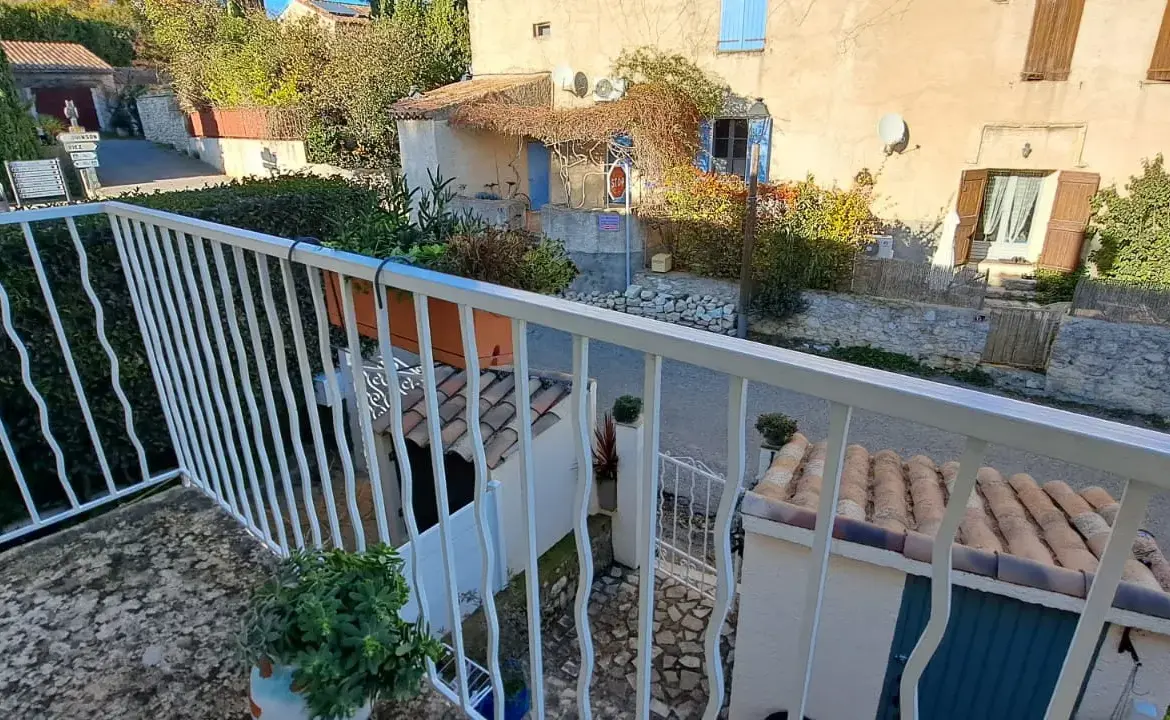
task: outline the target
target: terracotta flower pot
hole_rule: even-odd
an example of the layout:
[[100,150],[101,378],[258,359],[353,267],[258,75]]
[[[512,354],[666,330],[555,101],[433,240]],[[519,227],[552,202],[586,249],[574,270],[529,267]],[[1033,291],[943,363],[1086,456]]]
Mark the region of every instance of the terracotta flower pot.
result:
[[[293,687],[293,677],[295,670],[292,666],[276,665],[263,659],[259,665],[252,668],[250,682],[249,713],[252,720],[313,720],[305,700]],[[368,720],[372,711],[372,703],[368,702],[346,720]]]
[[[428,303],[432,351],[435,360],[459,368],[466,368],[458,308],[454,303],[432,298]],[[476,349],[480,367],[510,365],[513,359],[512,346],[512,322],[510,318],[481,310],[474,309]],[[412,294],[388,288],[386,295],[392,346],[419,353],[419,345],[413,298]],[[357,328],[361,336],[378,339],[377,318],[375,300],[370,283],[362,281],[351,281]],[[344,317],[339,275],[331,272],[325,272],[325,291],[328,318],[331,324],[344,329]]]

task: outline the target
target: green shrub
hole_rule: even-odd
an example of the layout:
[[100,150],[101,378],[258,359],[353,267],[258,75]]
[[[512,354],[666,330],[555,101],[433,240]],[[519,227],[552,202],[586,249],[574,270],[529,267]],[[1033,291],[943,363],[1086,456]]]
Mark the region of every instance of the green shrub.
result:
[[869,346],[850,346],[846,347],[834,347],[825,354],[830,358],[868,367],[907,374],[922,374],[924,370],[928,370],[917,360],[907,355]]
[[780,448],[790,440],[798,428],[797,421],[781,413],[764,413],[757,418],[756,429],[764,438],[766,445],[775,448]]
[[1087,235],[1099,237],[1100,247],[1090,256],[1103,277],[1135,284],[1170,285],[1170,178],[1165,168],[1163,157],[1159,154],[1152,160],[1142,161],[1142,175],[1131,176],[1123,194],[1114,186],[1102,189],[1092,200],[1093,214]]
[[613,405],[612,412],[613,417],[617,422],[627,424],[635,422],[641,414],[643,404],[641,398],[630,395],[622,395],[616,399]]
[[1037,301],[1042,304],[1047,304],[1072,301],[1078,283],[1085,274],[1084,269],[1080,267],[1072,272],[1065,272],[1056,270],[1038,269],[1035,273],[1035,285]]
[[[284,237],[309,236],[328,239],[341,215],[378,203],[378,191],[365,186],[309,176],[289,176],[242,181],[214,188],[124,197],[127,202]],[[91,499],[105,487],[87,432],[21,232],[12,226],[0,228],[0,282],[9,294],[15,327],[30,349],[31,377],[49,406],[50,427],[64,452],[67,476],[80,498]],[[94,313],[82,285],[77,254],[63,222],[34,223],[35,236],[88,401],[116,483],[122,485],[140,481],[137,455],[124,426],[121,404],[111,391],[109,362],[97,338]],[[120,380],[132,405],[134,424],[154,472],[175,466],[172,446],[108,220],[103,215],[77,218],[79,233],[87,253],[90,278],[104,311],[105,329],[120,363]],[[38,410],[21,382],[19,362],[6,334],[0,337],[0,411],[37,505],[42,508],[62,502],[65,496],[58,481],[53,454],[40,432]],[[25,513],[6,461],[0,464],[0,522],[23,517]],[[317,347],[316,327],[305,275],[299,275],[300,293],[307,345]],[[278,312],[286,326],[286,352],[294,351],[285,314],[279,269],[270,260],[268,273],[275,280]],[[249,260],[253,291],[259,293],[256,264]],[[236,301],[242,327],[247,327],[240,301]],[[228,252],[229,273],[234,280],[234,259]],[[276,359],[269,348],[268,361]]]
[[7,3],[0,5],[0,38],[8,40],[79,43],[110,64],[116,66],[129,66],[135,57],[135,44],[139,37],[139,22],[129,4],[117,3],[94,3],[88,6],[48,0],[35,0],[31,2]]
[[427,662],[439,660],[443,648],[424,624],[407,622],[399,616],[411,595],[403,573],[404,562],[389,545],[376,545],[362,553],[350,553],[343,550],[298,551],[281,563],[275,577],[256,590],[249,603],[240,640],[247,661],[255,665],[269,663],[295,667],[294,682],[314,718],[339,718],[351,716],[367,702],[381,698],[403,699],[417,695]]
[[11,72],[9,62],[2,49],[0,49],[0,161],[37,159],[39,155],[38,139],[35,124],[26,105],[21,99]]

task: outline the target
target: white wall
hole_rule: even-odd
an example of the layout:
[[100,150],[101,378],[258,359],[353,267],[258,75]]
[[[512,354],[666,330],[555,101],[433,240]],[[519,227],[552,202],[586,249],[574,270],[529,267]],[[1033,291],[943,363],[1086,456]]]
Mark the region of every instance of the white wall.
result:
[[[905,576],[897,571],[834,555],[831,559],[823,600],[820,630],[807,711],[808,717],[838,720],[872,720],[877,709],[902,597]],[[797,650],[808,575],[808,548],[747,531],[745,541],[730,712],[731,720],[759,720],[780,709],[792,709],[790,692],[800,671]]]
[[[557,408],[563,419],[533,439],[533,463],[536,489],[537,555],[544,553],[573,529],[573,512],[577,482],[576,448],[570,419],[566,416],[567,401]],[[503,535],[510,573],[522,572],[527,562],[527,535],[520,474],[521,456],[516,451],[492,472],[492,478],[501,484],[500,494]]]
[[[900,554],[835,540],[827,578],[807,716],[837,720],[872,720],[879,704],[907,571],[927,575],[931,566],[906,559]],[[733,720],[758,720],[774,710],[788,709],[790,689],[798,672],[795,644],[799,634],[808,567],[807,531],[750,517],[745,519],[745,545],[730,716]],[[1094,666],[1076,720],[1109,720],[1134,664],[1129,654],[1117,653],[1123,623],[1165,625],[1165,621],[1113,609],[1110,617],[1112,625]],[[1170,635],[1135,627],[1130,635],[1143,664],[1136,677],[1135,697],[1153,703],[1161,714],[1170,706]],[[1017,600],[1077,612],[1082,600],[957,572],[957,583],[986,592],[997,592]],[[771,536],[764,532],[789,533],[793,541]]]
[[455,178],[452,187],[458,194],[471,197],[480,192],[491,192],[486,185],[494,182],[497,186],[493,191],[501,197],[507,197],[509,181],[516,183],[514,190],[518,193],[528,193],[527,154],[525,145],[520,138],[451,126],[445,120],[399,120],[397,124],[402,167],[410,186],[427,190],[430,186],[428,171],[434,172],[436,167],[444,178]]
[[[1109,720],[1133,667],[1132,657],[1127,653],[1118,653],[1117,649],[1124,629],[1114,624],[1110,630],[1101,648],[1076,716],[1076,720]],[[1132,629],[1130,635],[1142,665],[1135,678],[1134,694],[1137,698],[1154,704],[1160,712],[1165,712],[1170,704],[1170,638],[1146,630]]]
[[189,142],[189,151],[230,177],[269,176],[274,171],[265,164],[267,155],[275,156],[276,170],[282,172],[294,171],[308,166],[303,140],[293,140],[193,137]]
[[[440,635],[451,626],[448,601],[446,572],[442,554],[442,545],[439,526],[435,525],[419,535],[417,545],[421,574],[421,582],[426,594],[429,624],[433,635]],[[457,593],[476,592],[481,597],[486,594],[481,583],[482,567],[482,554],[475,514],[475,506],[472,502],[451,515],[448,525],[454,551]],[[411,623],[419,616],[412,569],[412,543],[407,543],[399,548],[400,555],[405,560],[404,575],[411,588],[411,598],[400,614]],[[497,488],[488,492],[488,509],[489,533],[498,548],[499,526],[496,505],[499,492]],[[477,603],[464,601],[461,605],[461,619],[475,610]],[[498,573],[491,594],[503,589],[502,575]]]

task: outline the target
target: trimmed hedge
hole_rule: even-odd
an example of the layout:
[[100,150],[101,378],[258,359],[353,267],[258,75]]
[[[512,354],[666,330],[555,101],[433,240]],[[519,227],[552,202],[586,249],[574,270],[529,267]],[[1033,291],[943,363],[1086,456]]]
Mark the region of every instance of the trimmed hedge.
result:
[[[251,180],[215,188],[122,198],[136,204],[285,237],[304,235],[327,239],[334,231],[339,218],[378,201],[376,191],[342,181],[304,176],[289,176],[273,179]],[[48,403],[50,428],[62,448],[69,481],[82,501],[104,493],[104,482],[24,240],[18,228],[0,228],[0,280],[11,301],[14,325],[30,352],[32,381]],[[63,220],[35,224],[36,241],[97,428],[118,485],[140,481],[137,455],[125,427],[122,408],[110,385],[110,365],[97,337],[95,315],[82,286],[78,258]],[[108,220],[105,216],[78,217],[77,226],[88,257],[90,279],[104,310],[106,332],[119,360],[121,382],[133,408],[135,429],[148,452],[152,473],[175,466],[170,439]],[[35,501],[41,509],[64,502],[53,453],[41,434],[39,411],[23,385],[16,351],[5,333],[0,334],[0,418],[7,428]],[[0,462],[0,525],[26,516],[7,461]],[[274,297],[284,325],[286,352],[294,352],[279,266],[269,261]],[[302,314],[310,357],[316,356],[317,335],[308,288],[301,286]],[[272,347],[254,262],[248,263],[263,343]],[[246,317],[237,286],[236,308],[250,356]],[[226,256],[233,285],[237,282],[230,252]],[[260,392],[252,359],[253,386]],[[271,349],[266,352],[269,364],[274,358]],[[308,285],[302,273],[298,285]]]
[[39,155],[39,147],[35,124],[25,104],[20,97],[5,53],[0,48],[0,161],[37,159]]

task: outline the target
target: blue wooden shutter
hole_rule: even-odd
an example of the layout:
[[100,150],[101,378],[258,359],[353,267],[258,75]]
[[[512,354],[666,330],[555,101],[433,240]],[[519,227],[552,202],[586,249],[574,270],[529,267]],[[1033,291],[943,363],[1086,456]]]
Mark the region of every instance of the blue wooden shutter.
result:
[[742,45],[743,35],[743,21],[745,4],[754,0],[722,0],[720,32],[718,48],[721,51],[734,51],[744,49]]
[[767,0],[743,0],[743,28],[741,42],[743,50],[760,50],[764,49],[767,8]]
[[764,48],[767,11],[767,0],[722,0],[720,32],[718,48],[721,51],[741,51],[760,50]]
[[752,145],[758,144],[760,148],[759,153],[759,164],[757,178],[760,183],[768,182],[769,171],[770,144],[772,128],[772,121],[770,117],[749,121],[749,166],[750,164],[750,154]]
[[703,172],[709,172],[711,169],[711,153],[713,137],[713,128],[711,120],[704,120],[700,121],[699,130],[699,150],[694,161],[694,165]]

